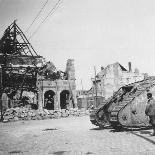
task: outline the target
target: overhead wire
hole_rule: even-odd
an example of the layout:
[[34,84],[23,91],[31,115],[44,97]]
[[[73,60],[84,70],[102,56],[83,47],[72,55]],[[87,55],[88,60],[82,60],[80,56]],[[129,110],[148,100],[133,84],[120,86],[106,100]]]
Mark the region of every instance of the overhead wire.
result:
[[41,26],[47,19],[50,15],[53,15],[58,7],[59,7],[60,3],[62,0],[58,0],[57,2],[47,15],[44,19],[39,25],[29,38],[30,39],[35,35]]
[[30,25],[25,32],[28,32],[31,27],[38,18],[40,15],[42,11],[43,11],[49,0],[46,0],[42,7],[39,11],[34,19]]

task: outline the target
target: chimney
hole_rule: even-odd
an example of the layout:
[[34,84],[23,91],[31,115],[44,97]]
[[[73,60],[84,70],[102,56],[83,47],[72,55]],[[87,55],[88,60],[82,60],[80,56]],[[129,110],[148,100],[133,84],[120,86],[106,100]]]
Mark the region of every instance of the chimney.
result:
[[128,62],[129,72],[132,72],[131,62]]

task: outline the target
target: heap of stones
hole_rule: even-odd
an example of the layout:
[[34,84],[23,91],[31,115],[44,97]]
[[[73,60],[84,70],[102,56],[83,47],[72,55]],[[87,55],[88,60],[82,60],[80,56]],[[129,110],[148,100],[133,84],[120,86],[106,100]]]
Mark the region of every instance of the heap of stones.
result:
[[14,108],[11,108],[6,111],[3,117],[4,118],[3,122],[9,122],[23,120],[37,120],[50,119],[54,119],[67,117],[76,116],[83,116],[88,114],[89,112],[85,110],[72,109],[68,110],[64,109],[60,110],[49,110],[45,109],[40,111],[41,110],[36,110],[30,109],[26,107],[18,107]]

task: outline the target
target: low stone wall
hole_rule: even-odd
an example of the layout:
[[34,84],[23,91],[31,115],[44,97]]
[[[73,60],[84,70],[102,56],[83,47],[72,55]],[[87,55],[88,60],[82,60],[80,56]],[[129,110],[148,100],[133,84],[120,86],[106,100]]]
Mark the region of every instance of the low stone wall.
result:
[[49,119],[53,119],[65,117],[78,116],[88,115],[89,113],[89,111],[84,110],[72,109],[68,110],[64,109],[60,110],[49,110],[45,109],[41,111],[39,110],[34,110],[27,108],[23,107],[23,108],[16,107],[18,108],[14,108],[8,109],[5,113],[3,117],[4,117],[3,123],[4,122],[14,121],[23,120],[38,120]]

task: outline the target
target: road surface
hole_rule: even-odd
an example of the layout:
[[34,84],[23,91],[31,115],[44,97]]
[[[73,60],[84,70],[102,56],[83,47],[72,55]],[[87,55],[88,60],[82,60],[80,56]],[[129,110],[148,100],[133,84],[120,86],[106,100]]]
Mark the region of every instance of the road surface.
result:
[[149,136],[152,130],[130,131],[120,131],[118,132],[112,129],[100,129],[90,123],[89,116],[83,116],[81,117],[73,117],[57,119],[39,120],[22,121],[5,123],[0,123],[0,155],[62,155],[135,155],[133,154],[142,155],[155,155],[155,137]]

